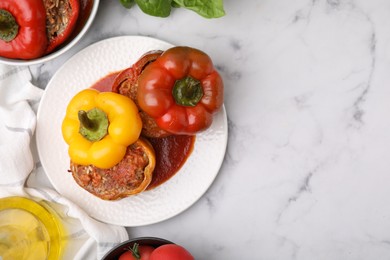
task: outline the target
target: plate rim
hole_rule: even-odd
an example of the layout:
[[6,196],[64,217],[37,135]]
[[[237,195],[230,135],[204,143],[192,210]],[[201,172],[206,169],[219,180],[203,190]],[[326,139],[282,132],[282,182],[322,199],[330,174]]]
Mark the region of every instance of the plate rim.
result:
[[[224,160],[226,156],[228,141],[228,119],[225,104],[223,104],[221,108],[217,113],[222,113],[222,121],[221,125],[223,128],[223,137],[220,144],[221,148],[223,147],[222,155],[219,159],[219,161],[215,163],[215,167],[217,167],[216,173],[209,179],[209,183],[202,190],[198,191],[197,196],[193,196],[191,202],[186,204],[186,206],[179,209],[172,214],[165,214],[167,216],[147,221],[142,221],[142,223],[129,224],[128,222],[118,221],[109,221],[111,220],[97,218],[86,211],[89,216],[95,219],[106,223],[128,227],[138,227],[158,223],[167,220],[184,212],[192,206],[210,189],[221,169]],[[82,53],[85,52],[99,44],[102,44],[107,41],[114,41],[124,39],[135,39],[150,40],[174,46],[173,44],[153,37],[138,35],[125,35],[123,36],[117,36],[104,39],[96,42],[88,46],[76,53],[69,59],[56,71],[47,84],[37,110],[37,124],[35,136],[36,146],[38,154],[38,158],[40,161],[44,172],[49,181],[57,193],[63,196],[68,197],[59,191],[49,175],[42,159],[42,152],[39,147],[40,145],[38,141],[39,137],[39,123],[42,112],[42,102],[48,94],[48,88],[56,78],[57,73],[64,67],[75,59]],[[73,202],[78,206],[78,203]]]

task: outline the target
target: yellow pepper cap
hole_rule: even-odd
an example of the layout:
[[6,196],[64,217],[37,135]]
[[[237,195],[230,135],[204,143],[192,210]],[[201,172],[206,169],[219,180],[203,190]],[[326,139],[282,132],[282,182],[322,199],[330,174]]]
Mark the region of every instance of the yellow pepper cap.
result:
[[[85,89],[76,94],[69,103],[67,109],[65,117],[62,124],[62,134],[65,141],[69,146],[68,152],[71,159],[74,163],[85,165],[91,164],[104,169],[111,168],[122,160],[125,154],[127,147],[139,139],[142,128],[142,122],[138,112],[138,108],[130,98],[113,92],[100,92],[94,89]],[[107,134],[101,140],[95,141],[89,140],[80,133],[80,128],[83,127],[78,117],[79,111],[90,111],[94,109],[98,109],[104,112],[108,119],[108,129]]]

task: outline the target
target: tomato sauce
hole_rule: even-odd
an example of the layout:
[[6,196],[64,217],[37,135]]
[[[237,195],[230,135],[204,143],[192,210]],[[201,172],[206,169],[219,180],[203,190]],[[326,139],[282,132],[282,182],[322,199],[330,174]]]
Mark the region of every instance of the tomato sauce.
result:
[[[193,150],[195,140],[195,136],[179,135],[171,135],[171,136],[160,138],[147,138],[154,148],[156,157],[156,163],[152,180],[147,189],[150,190],[162,184],[176,174],[184,164]],[[103,92],[111,91],[111,87],[116,77],[120,72],[113,72],[100,79],[90,87]]]
[[91,88],[93,88],[98,90],[101,92],[109,92],[111,91],[111,87],[114,82],[115,78],[120,72],[114,72],[112,73],[111,73],[98,80],[98,81],[93,84]]
[[184,164],[188,157],[191,153],[193,149],[195,140],[195,136],[177,135],[171,135],[171,136],[160,138],[148,138],[155,150],[156,158],[156,166],[153,175],[152,181],[149,185],[147,189],[148,190],[152,189],[163,183],[172,177]]

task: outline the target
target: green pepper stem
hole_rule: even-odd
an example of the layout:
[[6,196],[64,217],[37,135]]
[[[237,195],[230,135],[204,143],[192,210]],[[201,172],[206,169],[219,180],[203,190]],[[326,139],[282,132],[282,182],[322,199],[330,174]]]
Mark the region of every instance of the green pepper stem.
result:
[[0,9],[0,39],[7,42],[11,41],[17,36],[19,28],[19,26],[16,21],[13,15],[9,12],[3,9]]
[[191,77],[192,76],[188,76],[184,78],[176,81],[174,86],[172,90],[172,93],[176,103],[179,105],[186,106],[196,106],[203,96],[203,89],[200,81]]
[[86,111],[82,110],[78,111],[78,116],[80,123],[81,126],[87,129],[92,131],[96,129],[96,127],[93,121],[90,119],[89,118]]
[[95,108],[88,111],[82,110],[78,111],[78,116],[80,123],[79,133],[85,138],[89,141],[93,142],[98,141],[105,137],[108,133],[108,129],[109,123],[106,113],[98,108]]

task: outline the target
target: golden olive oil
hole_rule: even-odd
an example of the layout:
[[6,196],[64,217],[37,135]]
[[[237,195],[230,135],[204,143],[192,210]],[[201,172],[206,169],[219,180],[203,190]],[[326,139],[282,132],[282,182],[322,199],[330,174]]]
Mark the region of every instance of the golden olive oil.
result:
[[20,197],[10,197],[8,198],[0,199],[0,260],[21,260],[25,259],[32,260],[59,259],[62,254],[64,243],[64,228],[57,214],[44,203],[40,204],[32,200]]

